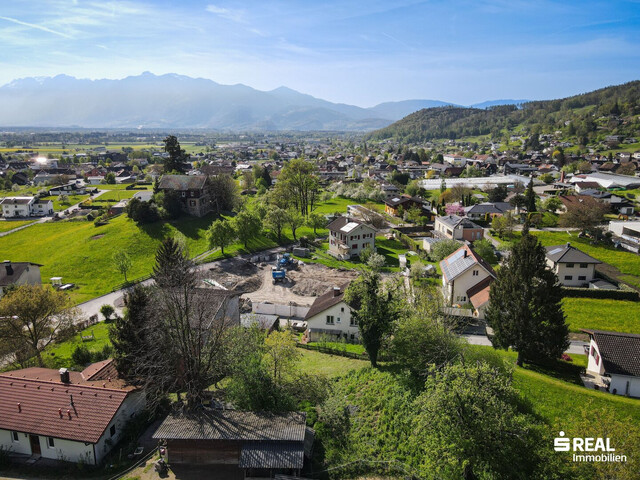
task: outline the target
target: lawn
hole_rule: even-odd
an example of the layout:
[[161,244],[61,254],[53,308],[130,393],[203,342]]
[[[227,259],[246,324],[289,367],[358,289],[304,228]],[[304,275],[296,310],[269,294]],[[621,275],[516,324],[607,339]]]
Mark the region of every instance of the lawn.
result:
[[302,356],[298,364],[299,369],[307,373],[314,375],[325,375],[328,377],[333,378],[344,375],[351,370],[364,368],[369,365],[369,361],[358,360],[340,356],[326,354],[310,350],[299,349]]
[[335,350],[362,355],[365,351],[365,347],[361,344],[354,344],[342,342],[322,342],[309,342],[308,345],[334,349]]
[[[64,342],[57,344],[50,345],[43,353],[43,358],[47,367],[52,368],[71,367],[73,363],[71,356],[73,352],[78,346],[83,345],[92,353],[101,351],[105,345],[110,345],[109,336],[110,323],[100,322],[83,330]],[[81,337],[94,336],[92,340],[83,341]]]
[[64,282],[74,283],[79,287],[71,292],[72,298],[79,303],[109,292],[117,285],[123,282],[124,278],[116,269],[113,263],[113,254],[124,250],[132,259],[132,266],[127,279],[134,279],[151,273],[154,262],[155,251],[162,240],[179,232],[185,237],[190,254],[194,256],[205,251],[208,247],[204,232],[214,218],[210,216],[201,218],[185,217],[173,222],[160,222],[140,227],[123,215],[111,220],[109,224],[96,228],[92,222],[65,222],[38,224],[0,239],[0,257],[43,264],[41,271],[43,281],[47,284],[47,279],[54,276],[62,276]]
[[32,220],[6,221],[0,221],[0,233],[6,232],[14,229],[37,221],[36,218]]
[[600,245],[592,245],[589,239],[585,238],[579,238],[576,233],[536,231],[530,232],[537,237],[544,246],[559,245],[565,244],[569,242],[574,246],[584,252],[601,261],[609,264],[615,267],[627,276],[625,280],[640,286],[640,256],[630,252]]
[[627,301],[623,300],[581,298],[564,298],[563,305],[570,331],[579,332],[581,328],[607,330],[628,333],[640,333],[640,302]]
[[36,194],[40,190],[47,187],[41,186],[33,186],[31,187],[21,187],[18,191],[8,190],[0,190],[0,197],[6,197],[27,196],[32,196]]
[[352,199],[341,197],[335,197],[326,201],[317,203],[313,211],[322,214],[329,214],[340,213],[344,215],[346,214],[348,205],[356,205],[360,204],[375,205],[375,210],[379,212],[384,212],[384,204],[370,201],[362,202]]
[[68,202],[64,204],[59,200],[59,196],[57,195],[55,196],[49,196],[43,197],[43,200],[51,200],[53,203],[54,211],[59,212],[57,211],[62,211],[87,199],[90,195],[68,195]]
[[138,190],[130,189],[132,190],[118,189],[111,189],[96,197],[93,201],[96,202],[109,202],[116,203],[123,199],[128,199],[133,197],[137,193],[145,190]]

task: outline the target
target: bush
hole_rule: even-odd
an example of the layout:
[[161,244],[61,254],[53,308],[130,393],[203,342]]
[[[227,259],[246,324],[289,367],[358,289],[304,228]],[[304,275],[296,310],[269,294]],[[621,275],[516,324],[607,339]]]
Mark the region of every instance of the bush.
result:
[[92,355],[90,351],[83,345],[79,345],[81,346],[76,347],[72,354],[71,358],[75,365],[84,366],[92,362]]
[[455,251],[461,247],[461,243],[455,240],[447,239],[438,242],[433,245],[430,255],[432,261],[437,262],[442,260]]
[[606,299],[621,300],[640,301],[640,295],[637,291],[631,290],[606,290],[572,287],[562,287],[563,297],[578,298]]

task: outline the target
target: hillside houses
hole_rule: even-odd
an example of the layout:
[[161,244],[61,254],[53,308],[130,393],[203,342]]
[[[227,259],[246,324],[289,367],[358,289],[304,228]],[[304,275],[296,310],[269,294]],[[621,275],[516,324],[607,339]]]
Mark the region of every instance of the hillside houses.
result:
[[49,215],[53,215],[54,211],[53,206],[53,202],[50,200],[45,200],[32,196],[26,196],[24,197],[5,197],[0,200],[0,206],[2,210],[2,215],[6,218],[35,217],[41,217]]
[[329,229],[329,246],[328,253],[340,259],[347,260],[358,256],[362,250],[368,247],[375,248],[375,238],[376,230],[371,226],[356,218],[344,217],[338,217],[326,227]]

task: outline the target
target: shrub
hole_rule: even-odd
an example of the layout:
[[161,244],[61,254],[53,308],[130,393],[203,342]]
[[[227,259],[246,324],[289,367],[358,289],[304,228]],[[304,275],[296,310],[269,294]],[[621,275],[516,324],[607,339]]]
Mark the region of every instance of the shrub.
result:
[[90,351],[83,345],[79,345],[81,346],[76,347],[71,356],[72,360],[75,364],[79,366],[83,366],[89,364],[92,360],[92,356]]

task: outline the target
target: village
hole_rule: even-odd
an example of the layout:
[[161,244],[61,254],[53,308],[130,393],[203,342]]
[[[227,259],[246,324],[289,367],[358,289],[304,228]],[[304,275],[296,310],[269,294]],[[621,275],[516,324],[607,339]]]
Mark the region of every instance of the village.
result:
[[[170,301],[181,302],[162,286],[161,250],[174,248],[190,260],[185,272],[193,277],[194,307],[216,322],[207,335],[234,329],[263,332],[265,344],[284,332],[279,351],[263,347],[274,368],[301,369],[286,381],[295,382],[298,374],[335,378],[378,362],[399,363],[402,327],[373,351],[350,289],[364,281],[382,282],[409,308],[431,308],[449,332],[474,349],[504,346],[505,327],[493,322],[492,295],[498,289],[500,272],[517,260],[519,240],[527,235],[544,246],[543,266],[555,280],[568,334],[559,347],[562,359],[532,380],[543,393],[547,375],[562,375],[567,387],[580,388],[584,395],[616,396],[635,403],[640,396],[640,256],[640,220],[636,218],[640,152],[564,154],[569,145],[540,134],[541,150],[501,151],[501,144],[474,145],[452,141],[409,148],[389,144],[357,143],[341,150],[317,140],[287,143],[229,142],[188,154],[171,135],[157,148],[76,148],[76,153],[3,153],[0,167],[6,183],[2,196],[0,298],[11,299],[22,286],[49,289],[66,298],[57,311],[39,319],[47,333],[18,351],[19,334],[2,346],[4,372],[0,374],[1,447],[19,465],[45,468],[62,461],[91,466],[117,463],[134,469],[138,478],[152,478],[169,465],[176,478],[195,478],[212,467],[226,478],[300,476],[318,466],[313,449],[318,410],[298,393],[292,398],[307,410],[279,410],[265,418],[254,408],[233,406],[233,394],[217,388],[202,397],[208,408],[195,417],[175,409],[149,417],[149,392],[146,382],[123,376],[115,326],[131,317],[132,295],[142,295],[137,288],[159,288]],[[606,138],[605,148],[634,143],[636,139]],[[290,388],[278,372],[271,388]],[[68,259],[81,254],[82,265]]]

